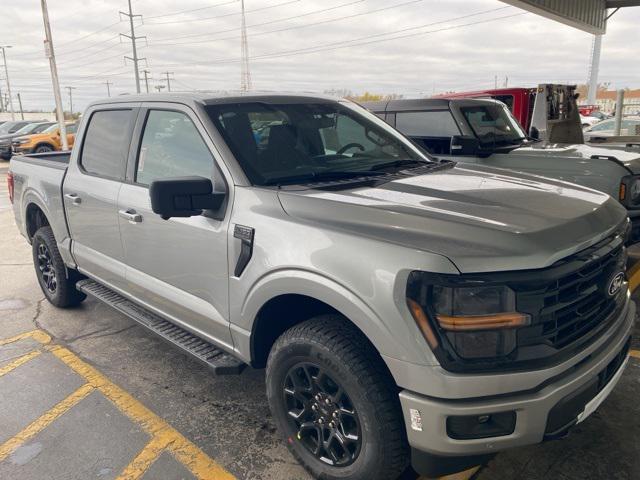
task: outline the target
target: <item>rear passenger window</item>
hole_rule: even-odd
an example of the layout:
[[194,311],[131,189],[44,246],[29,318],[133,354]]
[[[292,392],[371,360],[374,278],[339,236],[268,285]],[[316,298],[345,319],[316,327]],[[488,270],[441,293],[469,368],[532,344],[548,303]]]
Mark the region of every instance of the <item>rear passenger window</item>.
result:
[[[121,179],[124,175],[125,165],[129,144],[128,140],[131,128],[132,110],[109,110],[94,112],[91,116],[85,136],[84,144],[82,148],[81,163],[82,168],[88,173],[112,179]],[[76,128],[68,127],[67,133],[74,133]]]
[[408,136],[429,137],[450,137],[461,133],[452,115],[447,109],[443,111],[402,112],[396,113],[396,127],[399,131]]
[[211,179],[214,161],[211,153],[195,126],[188,116],[180,112],[170,111],[151,110],[148,115],[140,148],[136,174],[136,182],[148,186],[154,179],[187,176],[200,176]]

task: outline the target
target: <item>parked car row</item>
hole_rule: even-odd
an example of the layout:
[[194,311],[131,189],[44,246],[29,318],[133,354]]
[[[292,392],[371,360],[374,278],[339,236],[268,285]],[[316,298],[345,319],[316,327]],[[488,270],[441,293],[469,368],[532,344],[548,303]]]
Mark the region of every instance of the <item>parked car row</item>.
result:
[[[9,160],[14,153],[26,154],[29,153],[43,153],[61,150],[62,144],[58,125],[56,122],[44,121],[11,121],[0,124],[0,159],[5,160]],[[66,123],[68,145],[72,146],[74,141],[76,125],[75,123]]]
[[[71,152],[12,157],[9,173],[9,195],[19,230],[32,246],[36,277],[46,299],[58,308],[78,305],[88,294],[118,310],[220,374],[239,374],[246,365],[266,369],[267,398],[274,422],[291,452],[315,477],[330,480],[396,480],[410,463],[420,473],[433,478],[484,462],[498,451],[560,438],[594,412],[614,388],[627,364],[636,310],[624,276],[630,227],[628,196],[640,206],[640,186],[634,159],[620,162],[620,171],[594,169],[617,162],[593,159],[581,176],[574,148],[536,149],[503,104],[492,100],[437,100],[370,105],[384,120],[356,104],[320,96],[287,94],[218,96],[203,93],[118,97],[90,104],[79,128],[79,142]],[[607,193],[558,179],[554,165],[576,177],[596,176]],[[517,171],[539,162],[546,177]],[[608,195],[611,183],[627,190],[623,197]]]

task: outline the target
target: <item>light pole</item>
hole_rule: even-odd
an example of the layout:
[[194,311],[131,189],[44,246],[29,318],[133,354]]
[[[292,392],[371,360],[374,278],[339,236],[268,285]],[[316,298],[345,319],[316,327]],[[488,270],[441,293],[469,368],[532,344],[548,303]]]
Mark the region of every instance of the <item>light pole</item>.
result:
[[62,151],[68,151],[69,147],[66,132],[66,127],[58,77],[56,62],[50,25],[46,0],[41,0],[41,7],[43,15],[43,19],[45,32],[45,53],[49,61],[52,80],[54,97],[56,105],[56,113],[60,131],[60,135],[62,140]]
[[0,45],[0,49],[2,50],[3,59],[7,88],[8,92],[10,109],[11,113],[11,119],[15,121],[15,114],[11,92],[10,82],[9,78],[8,69],[6,58],[6,49],[13,47],[10,45],[3,45],[5,46]]

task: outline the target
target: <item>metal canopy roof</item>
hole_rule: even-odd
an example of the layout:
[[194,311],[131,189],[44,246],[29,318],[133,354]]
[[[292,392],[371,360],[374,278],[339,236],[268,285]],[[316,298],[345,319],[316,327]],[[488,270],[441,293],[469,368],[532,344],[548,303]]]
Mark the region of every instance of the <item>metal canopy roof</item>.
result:
[[640,6],[640,0],[501,0],[504,2],[579,29],[595,34],[604,34],[606,30],[607,8],[618,8],[636,6]]

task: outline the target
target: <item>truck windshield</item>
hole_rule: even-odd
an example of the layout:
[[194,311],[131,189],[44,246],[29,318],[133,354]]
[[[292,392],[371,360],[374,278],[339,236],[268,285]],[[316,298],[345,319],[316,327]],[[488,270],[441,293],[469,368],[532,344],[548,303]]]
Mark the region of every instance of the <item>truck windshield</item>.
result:
[[351,178],[380,175],[407,168],[415,164],[433,163],[431,159],[380,120],[365,111],[361,112],[337,102],[315,103],[281,103],[254,102],[207,106],[208,113],[252,183],[258,185],[309,183],[313,181]]
[[526,134],[504,105],[497,103],[490,105],[461,106],[460,110],[484,148],[489,148],[493,146],[499,146],[519,144],[526,139]]

